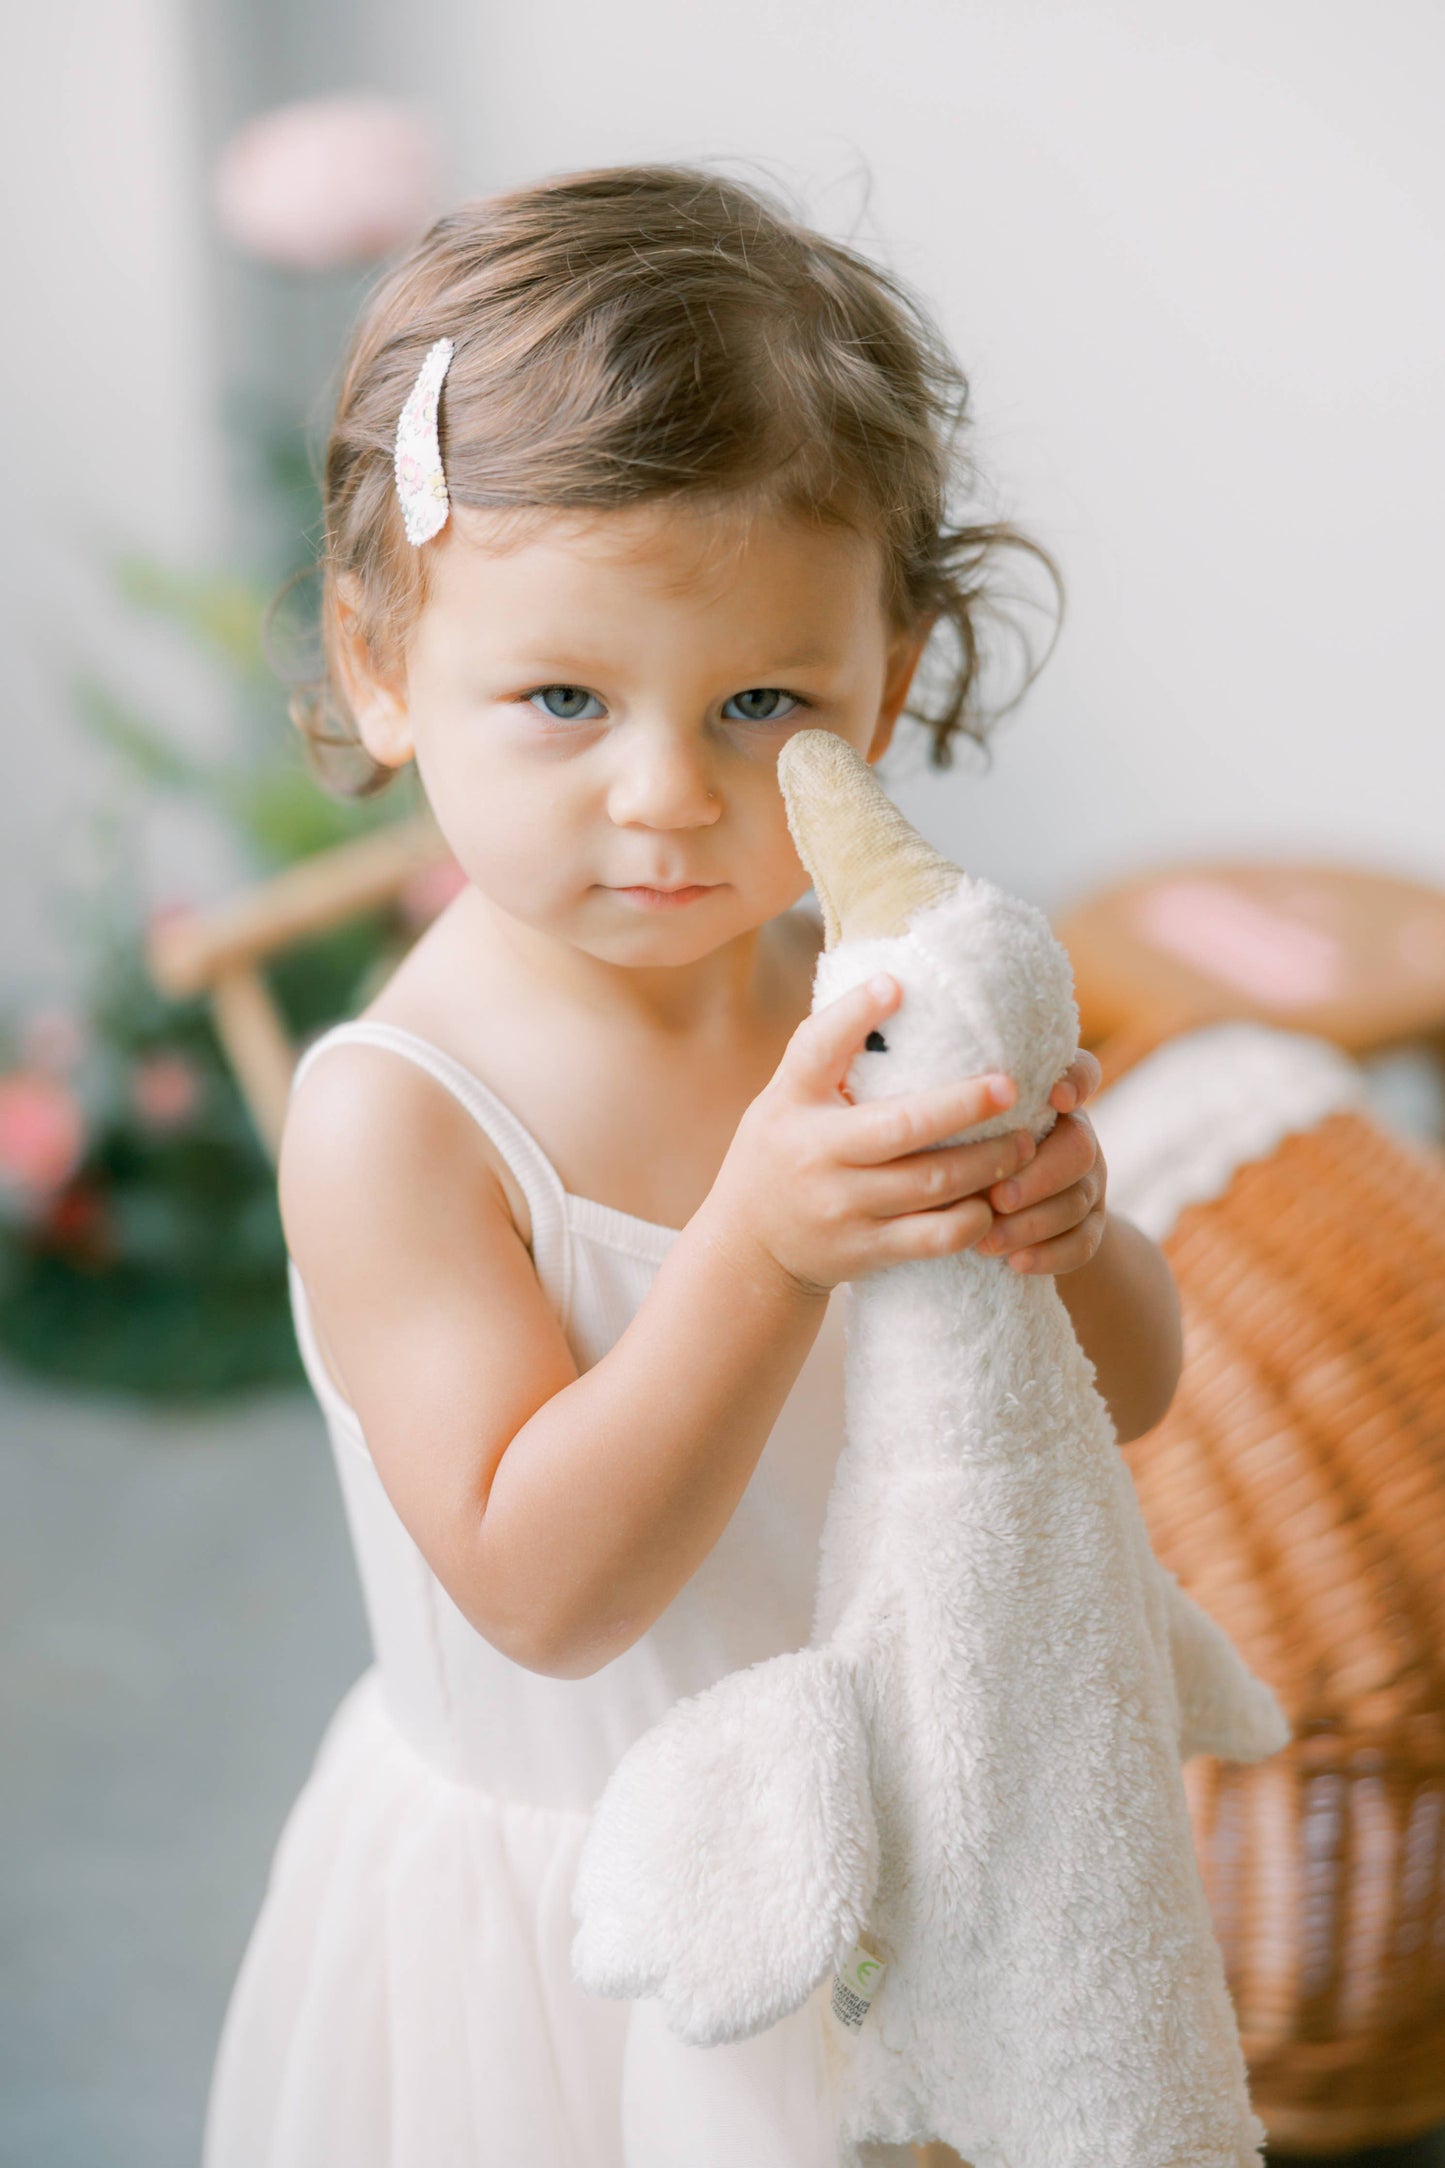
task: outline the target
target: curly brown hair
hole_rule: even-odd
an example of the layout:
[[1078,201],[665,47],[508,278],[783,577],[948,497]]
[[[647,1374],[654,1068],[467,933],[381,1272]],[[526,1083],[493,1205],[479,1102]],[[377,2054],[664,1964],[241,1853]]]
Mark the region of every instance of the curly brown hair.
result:
[[760,188],[688,168],[652,164],[568,174],[452,210],[374,288],[347,353],[324,462],[321,624],[326,674],[294,691],[291,707],[323,782],[344,795],[370,795],[393,777],[362,751],[337,670],[340,582],[354,601],[357,632],[379,669],[396,663],[426,594],[427,552],[406,542],[392,471],[396,420],[431,343],[446,336],[456,344],[440,405],[439,432],[450,498],[458,505],[543,513],[689,495],[756,502],[872,531],[883,549],[887,611],[896,628],[933,628],[907,711],[931,737],[930,764],[946,769],[960,734],[983,745],[988,726],[1017,705],[1041,667],[1023,640],[1028,669],[1012,698],[982,713],[983,616],[999,608],[992,575],[1003,551],[1024,550],[1045,567],[1062,613],[1064,583],[1050,554],[1003,519],[966,520],[953,509],[975,497],[978,478],[967,452],[969,384],[929,315],[896,278],[854,250],[806,228]]

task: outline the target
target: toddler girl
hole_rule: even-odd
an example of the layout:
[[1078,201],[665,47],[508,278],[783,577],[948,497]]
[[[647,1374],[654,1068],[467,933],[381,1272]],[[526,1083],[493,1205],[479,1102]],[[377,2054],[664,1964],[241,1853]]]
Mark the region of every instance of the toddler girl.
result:
[[901,998],[888,979],[808,1014],[820,935],[775,778],[778,749],[796,728],[832,729],[873,761],[887,748],[930,633],[940,635],[931,701],[914,708],[940,767],[977,712],[978,615],[995,552],[1024,540],[1004,524],[951,524],[952,458],[967,388],[928,321],[889,277],[743,187],[698,172],[648,167],[566,177],[445,216],[370,299],[346,364],[325,470],[324,620],[331,679],[302,717],[325,755],[362,758],[369,789],[412,760],[466,882],[363,1015],[313,1043],[296,1075],[280,1170],[298,1338],[334,1447],[377,1656],[336,1713],[282,1837],[223,2031],[207,2120],[207,2168],[833,2168],[825,1984],[792,2018],[749,2041],[703,2050],[673,2040],[652,2003],[591,1998],[572,1983],[570,1889],[589,1809],[624,1750],[679,1697],[809,1638],[818,1538],[841,1433],[841,1282],[886,1265],[980,1245],[1005,1269],[1055,1273],[1124,1439],[1160,1417],[1178,1375],[1177,1309],[1155,1245],[1104,1211],[1104,1169],[1081,1106],[1100,1074],[1082,1053],[1055,1089],[1056,1130],[935,1149],[1014,1097],[997,1075],[856,1108],[843,1087],[853,1056]]

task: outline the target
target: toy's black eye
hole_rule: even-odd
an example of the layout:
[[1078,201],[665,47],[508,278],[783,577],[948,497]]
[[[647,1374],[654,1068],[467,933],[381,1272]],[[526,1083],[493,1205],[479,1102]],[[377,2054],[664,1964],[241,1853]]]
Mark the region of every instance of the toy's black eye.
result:
[[870,1031],[864,1043],[866,1050],[875,1051],[887,1051],[887,1043],[880,1031],[875,1029]]

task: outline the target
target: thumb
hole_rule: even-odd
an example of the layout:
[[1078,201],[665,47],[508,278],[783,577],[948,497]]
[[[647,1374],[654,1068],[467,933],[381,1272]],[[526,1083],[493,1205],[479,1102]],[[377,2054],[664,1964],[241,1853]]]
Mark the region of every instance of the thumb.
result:
[[837,1093],[854,1059],[873,1030],[896,1009],[903,995],[897,980],[885,972],[857,984],[800,1023],[790,1042],[783,1063],[793,1084],[807,1096],[828,1097]]

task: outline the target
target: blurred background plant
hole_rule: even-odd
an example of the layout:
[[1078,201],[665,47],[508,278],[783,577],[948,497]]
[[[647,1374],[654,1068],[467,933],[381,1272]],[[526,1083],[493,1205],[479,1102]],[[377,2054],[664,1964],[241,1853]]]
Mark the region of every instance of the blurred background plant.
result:
[[[411,772],[378,798],[344,802],[318,787],[287,714],[286,682],[316,670],[312,567],[320,535],[316,445],[304,424],[252,409],[231,419],[237,451],[260,484],[250,563],[192,572],[145,555],[121,554],[111,574],[126,610],[167,626],[216,670],[234,721],[225,751],[205,754],[93,673],[76,681],[73,713],[109,756],[108,783],[94,812],[83,887],[56,886],[50,901],[76,958],[76,993],[0,1016],[0,1352],[33,1373],[150,1398],[187,1399],[302,1377],[290,1320],[274,1170],[257,1138],[202,1001],[168,1003],[153,989],[144,960],[156,906],[147,904],[138,805],[177,800],[218,831],[244,875],[259,876],[418,810]],[[425,224],[436,191],[436,159],[427,133],[407,110],[379,98],[306,100],[263,115],[230,141],[216,169],[217,207],[232,242],[284,276],[304,278],[376,263]],[[451,890],[447,869],[417,875],[397,901],[286,954],[272,972],[272,988],[294,1040],[364,1003]]]
[[[260,636],[269,588],[237,574],[185,575],[135,559],[117,567],[118,581],[135,608],[165,614],[221,659],[246,715],[236,753],[215,760],[189,751],[94,680],[78,687],[77,714],[114,754],[117,799],[101,814],[89,892],[56,900],[82,953],[79,1000],[8,1017],[0,1027],[0,1349],[30,1371],[149,1396],[189,1397],[301,1376],[289,1316],[275,1178],[220,1049],[204,1002],[168,1003],[153,989],[143,961],[150,924],[124,810],[126,785],[187,797],[224,827],[258,876],[417,810],[409,777],[379,798],[353,804],[325,796],[306,767]],[[293,1035],[301,1039],[366,999],[448,894],[446,875],[424,874],[408,885],[396,907],[373,912],[280,958],[271,985]]]

